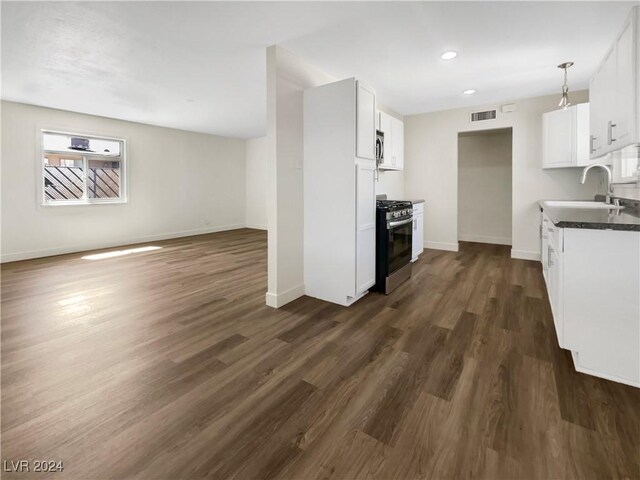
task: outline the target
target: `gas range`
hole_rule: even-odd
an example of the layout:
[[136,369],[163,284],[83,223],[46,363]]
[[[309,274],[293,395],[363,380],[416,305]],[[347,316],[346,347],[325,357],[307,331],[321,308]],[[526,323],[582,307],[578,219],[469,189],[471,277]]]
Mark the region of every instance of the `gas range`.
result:
[[413,204],[409,201],[386,200],[386,198],[378,198],[376,204],[377,215],[376,222],[376,284],[373,289],[388,294],[411,276],[412,237],[413,223]]
[[413,211],[413,204],[409,201],[385,200],[376,200],[376,205],[378,212],[384,212],[386,220],[399,220],[411,218]]

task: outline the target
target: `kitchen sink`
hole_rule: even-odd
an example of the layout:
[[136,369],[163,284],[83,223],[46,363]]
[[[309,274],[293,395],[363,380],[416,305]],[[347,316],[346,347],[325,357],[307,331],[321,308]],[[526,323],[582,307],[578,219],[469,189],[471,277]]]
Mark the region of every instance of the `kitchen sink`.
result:
[[618,206],[607,204],[603,202],[589,201],[544,201],[543,204],[549,207],[560,208],[569,208],[592,209],[602,209],[619,210],[625,208],[624,206]]

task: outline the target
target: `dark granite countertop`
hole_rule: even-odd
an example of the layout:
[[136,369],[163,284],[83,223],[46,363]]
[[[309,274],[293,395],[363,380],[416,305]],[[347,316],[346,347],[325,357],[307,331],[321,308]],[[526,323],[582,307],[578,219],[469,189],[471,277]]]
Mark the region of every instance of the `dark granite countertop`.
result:
[[562,228],[574,228],[607,230],[640,231],[640,210],[628,207],[618,211],[607,209],[574,208],[551,206],[545,204],[545,201],[538,201],[540,207],[557,227]]

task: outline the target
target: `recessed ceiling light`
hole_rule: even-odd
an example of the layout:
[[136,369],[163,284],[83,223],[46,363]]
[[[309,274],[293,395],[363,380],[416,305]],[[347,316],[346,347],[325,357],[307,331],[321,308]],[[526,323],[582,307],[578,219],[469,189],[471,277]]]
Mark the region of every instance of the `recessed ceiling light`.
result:
[[468,89],[463,92],[463,94],[467,95],[471,95],[477,92],[476,91],[475,89]]
[[449,60],[453,59],[457,56],[457,52],[453,51],[447,51],[442,54],[441,57],[444,60]]

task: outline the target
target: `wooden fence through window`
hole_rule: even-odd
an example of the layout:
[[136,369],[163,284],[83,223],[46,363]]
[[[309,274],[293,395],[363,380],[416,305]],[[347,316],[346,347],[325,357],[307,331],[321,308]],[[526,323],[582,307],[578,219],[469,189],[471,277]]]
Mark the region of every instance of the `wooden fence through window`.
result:
[[[45,166],[44,172],[45,192],[45,196],[46,200],[76,200],[83,198],[83,179],[84,173],[82,167],[49,166]],[[91,167],[88,169],[87,188],[87,194],[89,198],[119,198],[120,194],[120,169],[114,168],[99,168]]]

